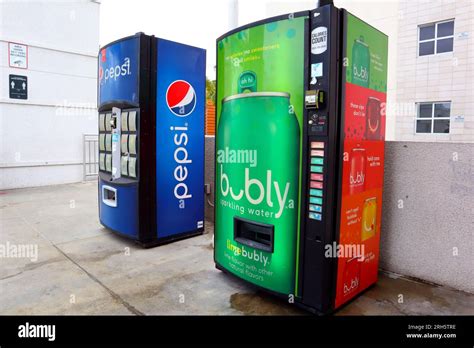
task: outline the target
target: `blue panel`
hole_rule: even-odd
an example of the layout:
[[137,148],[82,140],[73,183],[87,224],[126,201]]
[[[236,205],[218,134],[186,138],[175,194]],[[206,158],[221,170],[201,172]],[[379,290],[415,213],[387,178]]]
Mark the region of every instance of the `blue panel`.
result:
[[[138,239],[138,184],[126,185],[114,185],[99,179],[99,214],[100,222],[105,226],[115,231],[133,238]],[[102,195],[104,185],[111,187],[117,191],[116,195],[117,207],[112,207],[104,203]]]
[[139,100],[138,89],[139,61],[139,40],[136,36],[129,39],[123,40],[106,47],[101,50],[98,57],[99,63],[99,105],[112,101],[127,102],[137,104]]
[[195,230],[203,226],[204,214],[204,128],[205,98],[205,50],[157,38],[158,42],[157,65],[157,127],[156,146],[157,160],[156,164],[157,180],[157,225],[159,238]]

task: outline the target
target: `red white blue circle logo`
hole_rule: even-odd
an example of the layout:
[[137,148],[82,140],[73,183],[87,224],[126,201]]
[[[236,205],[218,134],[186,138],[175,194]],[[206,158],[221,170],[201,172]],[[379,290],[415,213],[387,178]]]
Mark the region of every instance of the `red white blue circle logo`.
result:
[[180,117],[185,117],[192,113],[196,105],[196,94],[194,89],[191,84],[186,81],[182,80],[176,80],[170,84],[167,90],[166,95],[166,99],[168,107],[172,113]]

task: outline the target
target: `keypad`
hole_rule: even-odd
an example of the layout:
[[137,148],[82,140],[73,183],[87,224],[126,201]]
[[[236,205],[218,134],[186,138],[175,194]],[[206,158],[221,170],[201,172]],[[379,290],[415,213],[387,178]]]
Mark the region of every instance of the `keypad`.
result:
[[318,221],[322,221],[323,203],[324,171],[325,143],[320,141],[312,141],[310,144],[310,163],[309,167],[310,171],[309,194],[309,218]]

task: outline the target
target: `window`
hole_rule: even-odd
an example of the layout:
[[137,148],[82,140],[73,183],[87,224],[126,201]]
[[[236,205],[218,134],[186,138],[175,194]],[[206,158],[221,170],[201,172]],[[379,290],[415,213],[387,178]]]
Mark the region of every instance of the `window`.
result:
[[451,102],[431,102],[429,103],[418,103],[417,106],[416,129],[416,133],[449,133],[450,123],[450,116]]
[[453,51],[454,29],[454,19],[446,21],[423,25],[419,26],[419,45],[418,50],[419,56],[438,54]]

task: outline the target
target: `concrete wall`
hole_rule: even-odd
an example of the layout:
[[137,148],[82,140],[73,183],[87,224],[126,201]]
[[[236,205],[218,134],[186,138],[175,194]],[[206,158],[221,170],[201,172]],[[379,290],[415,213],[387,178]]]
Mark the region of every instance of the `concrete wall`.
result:
[[382,227],[381,254],[381,267],[394,272],[419,278],[474,293],[474,279],[473,275],[474,253],[474,144],[423,143],[413,142],[387,142],[385,154],[385,176]]
[[[0,189],[57,184],[81,181],[83,177],[82,163],[83,159],[82,138],[83,133],[97,133],[96,97],[97,93],[97,54],[99,47],[99,3],[89,0],[43,1],[10,1],[0,3]],[[28,45],[28,69],[21,69],[8,67],[8,41]],[[9,99],[8,74],[25,75],[28,79],[28,100]]]
[[[474,262],[474,144],[462,144],[407,142],[387,142],[385,154],[385,175],[381,246],[381,268],[394,272],[474,293],[474,280],[472,273]],[[205,182],[211,184],[212,194],[208,199],[213,203],[214,197],[214,137],[206,137],[206,163]],[[212,207],[206,202],[206,219],[214,222],[214,212]]]

